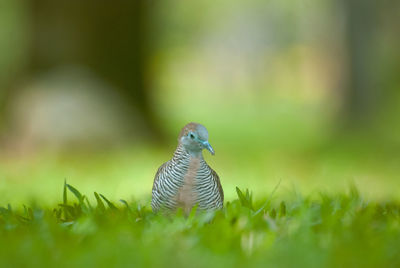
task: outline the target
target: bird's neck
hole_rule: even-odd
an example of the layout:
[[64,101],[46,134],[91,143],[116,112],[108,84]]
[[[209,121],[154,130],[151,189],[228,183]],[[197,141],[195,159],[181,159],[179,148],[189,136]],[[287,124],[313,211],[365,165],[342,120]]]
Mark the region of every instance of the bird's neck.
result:
[[190,151],[189,151],[181,144],[179,144],[174,153],[173,161],[174,160],[189,159],[193,158],[197,158],[201,160],[203,160],[203,156],[201,151],[196,152]]

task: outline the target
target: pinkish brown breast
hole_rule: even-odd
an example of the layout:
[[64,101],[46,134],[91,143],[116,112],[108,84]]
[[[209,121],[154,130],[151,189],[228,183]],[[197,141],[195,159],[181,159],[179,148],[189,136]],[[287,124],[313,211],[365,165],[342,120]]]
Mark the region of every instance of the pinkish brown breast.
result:
[[192,208],[195,204],[197,197],[195,190],[194,192],[195,186],[197,173],[200,167],[200,157],[193,158],[195,157],[191,158],[187,172],[184,177],[183,181],[183,185],[178,191],[176,197],[177,202],[177,206],[183,208],[185,214],[189,214]]

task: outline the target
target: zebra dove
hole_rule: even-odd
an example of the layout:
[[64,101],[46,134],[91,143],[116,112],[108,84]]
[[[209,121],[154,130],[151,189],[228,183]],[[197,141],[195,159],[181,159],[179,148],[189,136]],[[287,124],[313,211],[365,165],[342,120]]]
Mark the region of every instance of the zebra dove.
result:
[[211,169],[203,158],[202,151],[205,147],[214,156],[214,151],[208,141],[208,131],[203,125],[196,123],[188,123],[181,131],[178,138],[178,145],[174,153],[173,158],[162,165],[159,168],[155,176],[152,191],[152,198],[151,205],[154,212],[161,210],[159,209],[174,210],[181,207],[187,215],[197,203],[200,210],[210,210],[219,209],[223,207],[224,194],[218,175],[213,169]]

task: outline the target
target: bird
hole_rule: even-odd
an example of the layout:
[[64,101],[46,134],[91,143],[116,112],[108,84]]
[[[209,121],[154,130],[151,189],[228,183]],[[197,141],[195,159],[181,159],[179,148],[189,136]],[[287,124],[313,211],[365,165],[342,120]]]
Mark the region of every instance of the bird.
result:
[[185,125],[180,132],[178,138],[178,145],[171,159],[160,166],[157,171],[153,182],[151,206],[154,213],[156,213],[161,210],[174,211],[181,208],[186,215],[190,213],[193,207],[197,205],[197,210],[216,210],[223,209],[224,195],[218,174],[205,162],[202,152],[206,148],[213,156],[215,153],[208,140],[209,135],[207,130],[202,124],[192,122]]

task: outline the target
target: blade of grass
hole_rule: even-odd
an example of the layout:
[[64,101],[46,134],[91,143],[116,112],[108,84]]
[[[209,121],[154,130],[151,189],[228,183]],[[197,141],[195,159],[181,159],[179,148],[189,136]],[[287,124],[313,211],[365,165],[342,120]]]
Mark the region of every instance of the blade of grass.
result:
[[110,209],[117,210],[117,207],[104,196],[105,195],[100,194],[100,195],[108,205]]
[[67,187],[66,178],[64,181],[63,196],[63,204],[66,205],[67,205]]
[[97,192],[94,192],[94,195],[96,199],[97,203],[97,208],[101,211],[103,211],[101,212],[105,211],[105,207],[103,202]]
[[127,208],[129,211],[130,209],[130,207],[126,200],[120,199],[119,201],[124,204]]
[[281,178],[278,183],[274,188],[270,195],[266,201],[253,215],[254,216],[255,216],[265,209],[270,203],[274,194],[277,190],[280,185],[281,181]]
[[[67,206],[67,183],[65,178],[64,182],[63,193],[63,205],[66,206]],[[63,207],[64,217],[65,220],[67,220],[68,216],[68,211],[66,207]]]
[[240,201],[242,205],[243,206],[248,208],[253,211],[254,211],[253,205],[252,202],[252,196],[247,188],[244,196],[243,192],[237,187],[236,188],[237,194]]
[[76,196],[80,203],[83,201],[82,195],[77,189],[72,186],[68,184],[66,185],[71,192]]

